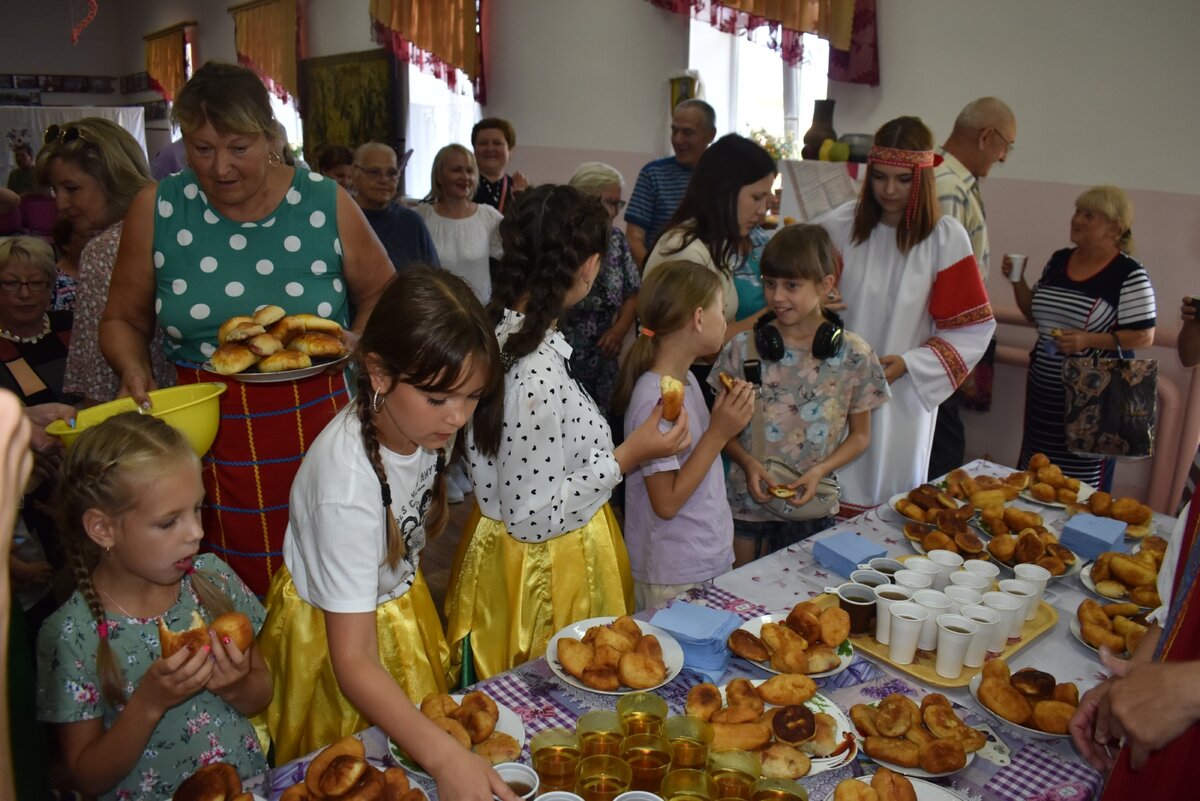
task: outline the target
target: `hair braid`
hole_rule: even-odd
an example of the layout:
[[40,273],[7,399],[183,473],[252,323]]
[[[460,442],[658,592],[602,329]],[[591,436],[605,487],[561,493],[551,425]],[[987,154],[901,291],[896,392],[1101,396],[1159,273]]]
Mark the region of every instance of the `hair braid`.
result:
[[81,549],[71,547],[70,552],[73,571],[76,584],[95,622],[99,636],[96,652],[96,663],[102,696],[110,705],[117,706],[126,703],[125,682],[123,672],[109,641],[107,631],[102,629],[108,625],[104,608],[91,578],[91,570]]
[[377,429],[372,408],[372,400],[374,393],[369,374],[364,370],[360,370],[357,380],[356,413],[360,423],[363,441],[368,459],[381,487],[387,556],[387,563],[393,570],[406,555],[405,544],[391,508],[391,490],[382,459]]

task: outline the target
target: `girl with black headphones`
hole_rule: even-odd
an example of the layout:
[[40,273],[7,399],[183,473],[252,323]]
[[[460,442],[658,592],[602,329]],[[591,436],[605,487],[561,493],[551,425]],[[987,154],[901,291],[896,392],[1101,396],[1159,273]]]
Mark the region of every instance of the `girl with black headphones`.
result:
[[[780,496],[770,492],[796,491],[788,502],[800,507],[812,500],[820,481],[861,454],[870,445],[870,412],[891,398],[882,366],[872,348],[860,337],[844,330],[837,315],[823,307],[823,299],[831,295],[836,282],[836,253],[827,232],[815,225],[791,225],[780,230],[765,247],[761,261],[762,283],[768,310],[749,332],[741,333],[724,346],[709,379],[718,388],[721,373],[746,378],[761,386],[761,397],[752,422],[724,450],[734,463],[727,476],[727,497],[734,514],[736,566],[799,541],[833,524],[832,515],[808,519],[785,519],[764,506]],[[765,461],[778,459],[801,476],[781,486],[769,476]]]

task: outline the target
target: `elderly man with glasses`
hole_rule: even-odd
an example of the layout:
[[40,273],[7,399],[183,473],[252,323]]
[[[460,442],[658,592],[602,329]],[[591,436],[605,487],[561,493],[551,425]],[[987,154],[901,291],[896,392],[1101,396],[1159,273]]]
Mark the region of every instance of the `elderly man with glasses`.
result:
[[354,154],[353,179],[356,190],[356,199],[371,227],[385,248],[395,269],[399,271],[416,262],[440,266],[437,253],[427,227],[419,215],[394,200],[400,175],[395,151],[387,145],[379,142],[369,142],[360,146]]

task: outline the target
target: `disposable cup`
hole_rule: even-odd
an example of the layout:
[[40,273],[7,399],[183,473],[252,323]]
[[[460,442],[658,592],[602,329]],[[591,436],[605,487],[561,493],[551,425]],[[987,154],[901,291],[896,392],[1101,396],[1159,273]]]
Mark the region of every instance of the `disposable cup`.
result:
[[928,615],[923,624],[917,647],[924,651],[932,651],[936,649],[938,640],[937,616],[948,612],[952,602],[940,591],[929,589],[923,589],[913,594],[913,602],[927,609]]
[[914,659],[921,630],[929,614],[927,609],[913,602],[901,601],[892,604],[889,609],[891,617],[890,628],[889,659],[896,664],[910,664]]
[[944,614],[937,617],[937,653],[935,661],[935,672],[946,678],[956,678],[961,674],[966,652],[973,639],[978,633],[978,626],[972,621],[960,615]]
[[890,583],[890,578],[883,573],[872,569],[859,569],[851,572],[850,578],[851,582],[864,585],[871,587],[875,587]]
[[967,587],[953,585],[946,588],[944,592],[946,596],[951,602],[952,614],[961,614],[961,608],[964,606],[977,605],[982,602],[982,594],[977,590]]
[[869,632],[872,621],[872,617],[875,611],[875,596],[874,587],[850,582],[841,585],[835,590],[839,600],[839,606],[846,611],[850,619],[850,633],[859,634]]
[[886,585],[875,588],[876,598],[876,623],[875,638],[880,644],[888,645],[890,637],[890,606],[897,602],[910,601],[913,591],[909,588],[898,585]]
[[991,581],[999,575],[1000,569],[994,562],[980,559],[966,561],[963,566],[963,571],[983,576]]
[[1018,283],[1021,281],[1027,260],[1026,254],[1009,253],[1004,255],[1010,260],[1011,268],[1009,279],[1012,283]]
[[1044,596],[1047,583],[1051,576],[1050,572],[1045,568],[1039,565],[1030,563],[1023,563],[1015,566],[1014,571],[1017,578],[1033,585],[1037,589],[1036,600],[1027,613],[1027,620],[1035,617],[1040,602]]
[[903,569],[904,565],[898,560],[888,557],[877,557],[872,559],[868,563],[857,565],[861,569],[872,569],[891,577],[899,570]]
[[1022,624],[1027,620],[1032,619],[1037,612],[1038,596],[1036,585],[1021,579],[1006,579],[999,582],[999,591],[1017,598],[1021,603],[1021,620]]
[[940,572],[940,567],[932,560],[925,556],[914,556],[905,561],[905,569],[911,570],[929,575],[932,581],[936,581],[936,577]]
[[983,594],[983,605],[993,609],[1001,615],[1000,632],[989,645],[989,651],[1003,651],[1007,639],[1019,639],[1024,623],[1022,602],[1014,596],[1002,592],[992,591]]
[[982,592],[989,590],[993,581],[993,577],[985,576],[973,571],[965,570],[960,570],[951,574],[949,578],[949,582],[951,586],[961,586],[970,588]]
[[928,552],[927,556],[939,569],[938,575],[934,580],[932,588],[938,590],[943,590],[949,583],[949,577],[961,567],[964,561],[961,555],[952,551],[941,549],[935,549]]
[[920,573],[913,570],[903,569],[896,572],[893,577],[893,582],[899,586],[903,586],[915,591],[916,590],[928,588],[932,585],[932,576],[927,573]]
[[518,792],[519,788],[523,786],[529,788],[525,793],[519,793],[519,797],[526,801],[536,797],[539,786],[539,780],[536,772],[529,766],[515,762],[496,764],[495,770],[514,792]]
[[973,639],[964,656],[963,665],[969,667],[978,667],[982,666],[989,651],[993,650],[991,646],[998,632],[1001,636],[1002,641],[996,653],[1003,649],[1003,632],[1000,628],[1001,616],[997,610],[980,605],[962,607],[960,612],[962,616],[975,623],[978,628],[978,632]]

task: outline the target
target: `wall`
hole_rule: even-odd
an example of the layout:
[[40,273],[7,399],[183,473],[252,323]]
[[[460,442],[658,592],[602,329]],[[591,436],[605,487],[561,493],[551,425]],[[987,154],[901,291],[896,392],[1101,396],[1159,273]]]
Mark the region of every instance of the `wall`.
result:
[[[0,74],[34,74],[89,75],[119,77],[123,72],[119,55],[122,30],[119,14],[112,12],[100,15],[86,28],[77,45],[71,45],[70,35],[74,20],[71,13],[74,4],[61,3],[6,2],[3,15],[3,31],[0,35]],[[43,105],[114,105],[121,99],[119,94],[84,94],[43,92],[42,99]]]
[[[1179,326],[1179,298],[1200,292],[1200,161],[1188,157],[1200,120],[1193,77],[1200,73],[1200,51],[1194,44],[1200,29],[1200,11],[1192,0],[1170,0],[1134,7],[1124,0],[1010,0],[1004,3],[962,2],[955,0],[906,0],[902,14],[896,4],[881,4],[878,15],[882,86],[873,88],[831,82],[829,95],[837,100],[835,126],[839,132],[872,131],[899,114],[921,115],[941,142],[964,103],[990,93],[1008,101],[1019,119],[1017,148],[1006,164],[997,166],[983,184],[994,262],[989,287],[998,310],[1015,310],[1011,289],[999,273],[999,256],[1007,251],[1027,253],[1036,272],[1054,250],[1068,246],[1068,223],[1075,196],[1092,184],[1113,183],[1128,189],[1135,208],[1136,255],[1149,270],[1159,302],[1158,342],[1172,342]],[[1024,370],[1004,366],[997,371],[997,406],[987,415],[968,414],[968,457],[987,454],[1004,463],[1016,461],[1022,422]],[[1148,354],[1159,359],[1162,378],[1186,389],[1188,377],[1171,350],[1155,346]],[[1117,488],[1141,492],[1149,483],[1147,463],[1131,463],[1117,469]],[[1028,348],[1029,331],[1003,324],[997,336],[1002,344]],[[1195,446],[1195,426],[1181,434],[1184,450]]]

